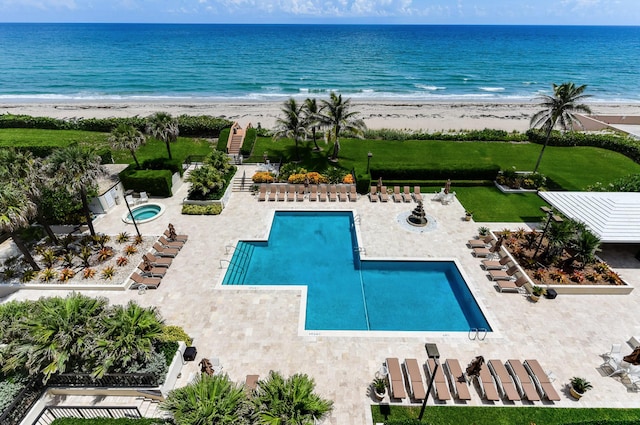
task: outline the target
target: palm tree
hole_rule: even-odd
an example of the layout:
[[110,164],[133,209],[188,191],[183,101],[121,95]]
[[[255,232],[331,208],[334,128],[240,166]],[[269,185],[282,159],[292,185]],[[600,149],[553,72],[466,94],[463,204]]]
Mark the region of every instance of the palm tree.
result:
[[295,99],[291,98],[284,102],[283,108],[280,110],[284,113],[284,117],[277,118],[275,131],[273,135],[273,139],[276,140],[283,137],[293,138],[295,143],[296,160],[300,160],[298,145],[301,138],[306,135],[307,131],[304,118],[303,107],[302,105],[298,105]]
[[43,374],[45,383],[53,373],[63,373],[69,370],[81,369],[85,364],[88,356],[95,351],[94,336],[98,318],[106,308],[108,302],[103,298],[92,298],[75,293],[63,298],[57,297],[43,298],[34,305],[34,312],[15,325],[22,331],[23,338],[9,342],[9,355],[3,366],[3,371],[11,371],[21,368],[26,369],[30,375],[36,375]]
[[574,254],[571,260],[571,262],[575,259],[579,260],[584,265],[588,264],[594,261],[596,252],[600,251],[600,247],[601,241],[599,237],[588,230],[584,230],[579,233],[574,241],[570,244]]
[[209,165],[218,170],[222,174],[226,174],[232,167],[229,156],[225,153],[221,151],[214,149],[205,159],[205,164]]
[[259,423],[274,425],[313,425],[316,421],[320,421],[332,411],[333,401],[323,399],[313,392],[315,385],[314,381],[305,374],[296,374],[285,380],[278,372],[271,371],[266,379],[260,381],[254,400],[261,422]]
[[179,128],[178,121],[169,114],[164,112],[158,112],[148,118],[148,122],[146,130],[148,134],[165,143],[169,158],[172,159],[170,144],[171,143],[176,141],[179,135]]
[[88,191],[96,187],[98,178],[106,173],[101,163],[101,158],[92,150],[84,149],[76,145],[70,145],[70,146],[54,151],[47,159],[46,169],[58,184],[65,187],[71,193],[76,193],[79,191],[82,202],[84,213],[92,236],[96,235],[93,225],[89,208],[88,199]]
[[341,131],[348,131],[357,136],[361,136],[366,127],[363,120],[357,118],[358,112],[350,111],[351,103],[351,99],[343,100],[341,94],[337,95],[332,91],[330,95],[330,100],[322,100],[324,111],[320,117],[320,122],[332,129],[333,137],[335,138],[334,147],[331,160],[337,160],[340,148],[340,138]]
[[131,300],[126,306],[118,305],[114,307],[109,315],[103,316],[102,323],[101,338],[97,341],[98,353],[98,363],[93,372],[98,377],[102,377],[116,363],[123,368],[140,359],[149,359],[153,349],[153,343],[162,336],[163,322],[156,307],[143,308]]
[[0,231],[9,233],[16,245],[23,255],[25,259],[31,266],[35,270],[40,270],[40,268],[33,258],[29,250],[18,235],[17,231],[28,226],[31,219],[37,214],[37,206],[33,201],[26,193],[23,187],[19,187],[7,180],[4,180],[4,184],[0,184]]
[[189,195],[200,194],[202,199],[206,199],[207,195],[212,192],[222,189],[224,186],[225,181],[221,173],[217,169],[210,165],[204,165],[191,171],[185,181],[191,183],[191,187],[189,189]]
[[137,168],[141,168],[135,153],[138,148],[143,145],[146,141],[144,134],[131,125],[121,124],[112,131],[108,139],[109,142],[114,149],[123,150],[129,150],[136,164]]
[[314,145],[314,150],[319,151],[321,150],[317,143],[316,136],[317,127],[320,122],[319,116],[324,107],[319,107],[317,102],[315,98],[307,98],[303,106],[304,118],[305,123],[307,127],[311,127],[312,137]]
[[583,94],[587,86],[583,85],[577,87],[571,81],[560,85],[553,84],[554,96],[543,95],[538,98],[541,100],[540,106],[545,108],[532,116],[530,123],[531,128],[540,127],[546,131],[545,141],[540,153],[535,167],[533,173],[537,172],[544,152],[548,144],[552,130],[558,123],[562,130],[573,130],[576,123],[580,126],[582,126],[581,122],[573,115],[578,112],[591,113],[591,109],[586,105],[577,102],[591,96]]
[[230,381],[226,374],[218,374],[211,376],[203,374],[191,384],[170,391],[165,401],[161,403],[160,408],[172,414],[174,420],[177,425],[193,425],[236,424],[240,425],[254,423],[251,419],[251,408],[248,402],[246,393],[242,387]]

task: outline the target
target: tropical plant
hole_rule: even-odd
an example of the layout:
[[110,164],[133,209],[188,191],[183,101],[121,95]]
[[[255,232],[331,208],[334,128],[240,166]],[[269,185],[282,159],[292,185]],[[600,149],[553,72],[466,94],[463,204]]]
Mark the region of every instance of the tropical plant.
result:
[[90,266],[90,260],[93,253],[93,252],[90,247],[86,246],[82,246],[80,250],[79,256],[82,261],[85,268]]
[[64,269],[60,271],[58,280],[59,279],[61,282],[65,282],[71,279],[75,276],[75,271],[69,268],[64,268]]
[[176,141],[179,135],[179,128],[178,121],[169,114],[164,112],[157,112],[148,118],[147,121],[146,132],[156,139],[165,143],[169,159],[172,159],[170,144]]
[[135,153],[138,148],[143,145],[146,141],[145,135],[133,126],[122,123],[120,124],[113,130],[108,138],[108,141],[114,149],[121,150],[129,150],[136,164],[137,169],[141,167]]
[[22,276],[19,280],[23,283],[26,283],[32,281],[36,277],[38,273],[36,270],[31,269],[27,269],[23,271]]
[[372,385],[374,389],[377,394],[384,394],[386,391],[386,383],[384,378],[382,378],[378,377],[373,380]]
[[56,278],[57,274],[57,271],[52,268],[48,267],[40,271],[39,276],[40,276],[40,280],[46,283],[47,283]]
[[43,250],[41,254],[41,259],[45,266],[45,267],[50,268],[59,260],[59,258],[55,252],[50,248],[46,248],[48,249]]
[[29,198],[25,196],[25,192],[6,179],[0,186],[0,232],[5,232],[10,234],[14,242],[26,260],[34,270],[40,270],[40,268],[33,258],[29,250],[19,236],[18,230],[29,226],[29,221],[36,214],[37,208],[36,204]]
[[346,131],[351,133],[355,136],[361,137],[366,127],[363,120],[357,118],[358,112],[350,111],[351,105],[351,99],[343,100],[341,94],[337,95],[332,91],[329,100],[322,100],[322,107],[323,111],[319,118],[319,122],[324,126],[330,128],[334,139],[334,146],[331,160],[337,160],[340,148],[340,136],[342,131]]
[[533,285],[532,288],[532,294],[538,297],[542,296],[546,291],[545,290],[543,287],[537,285]]
[[122,267],[127,265],[129,261],[127,257],[123,256],[121,256],[117,258],[116,262],[117,266]]
[[90,279],[94,278],[95,274],[97,273],[96,269],[90,268],[88,267],[83,270],[83,279]]
[[98,252],[98,260],[100,261],[104,261],[108,259],[114,255],[113,249],[106,247],[105,248],[101,248]]
[[299,142],[301,138],[306,137],[307,129],[304,114],[304,106],[298,104],[294,98],[291,98],[285,101],[281,110],[284,115],[285,116],[276,118],[276,126],[274,131],[273,138],[275,140],[286,137],[294,139],[296,160],[300,161],[299,148]]
[[232,167],[229,156],[224,152],[215,149],[204,159],[204,164],[212,167],[217,170],[222,174],[227,173]]
[[134,238],[134,245],[141,245],[144,240],[142,236],[140,235],[136,235]]
[[132,245],[127,245],[124,249],[124,251],[125,255],[129,256],[134,254],[138,252],[138,250],[136,246]]
[[537,173],[543,154],[548,144],[553,128],[559,124],[562,130],[574,130],[574,124],[582,125],[580,121],[573,115],[578,112],[591,113],[591,109],[585,104],[577,103],[590,96],[583,94],[587,86],[583,85],[576,87],[574,83],[570,82],[566,82],[559,85],[553,84],[553,96],[543,95],[539,97],[540,105],[543,109],[532,116],[530,123],[531,128],[540,127],[546,132],[545,141],[538,158],[533,173]]
[[286,379],[278,372],[271,371],[266,379],[260,381],[254,400],[257,412],[262,422],[266,424],[290,424],[311,425],[318,421],[322,421],[332,410],[333,402],[322,398],[313,392],[315,387],[314,381],[305,374],[296,374]]
[[126,233],[128,232],[120,232],[116,237],[116,242],[120,244],[126,243],[129,242],[130,238],[130,236]]
[[319,151],[321,150],[317,143],[316,134],[318,127],[320,123],[320,114],[323,108],[319,106],[315,98],[307,98],[303,104],[304,122],[306,128],[311,127],[312,138],[314,145],[314,150]]
[[574,254],[570,261],[575,259],[579,261],[584,265],[591,263],[595,260],[595,256],[596,252],[600,251],[600,247],[601,241],[599,237],[588,230],[583,230],[578,235],[576,239],[572,242],[570,244]]
[[225,181],[222,174],[215,168],[207,165],[204,165],[191,171],[185,180],[191,184],[189,191],[189,198],[196,197],[200,197],[204,200],[211,193],[221,190],[224,187]]
[[111,237],[109,235],[100,233],[102,234],[93,235],[93,239],[94,241],[100,248],[101,249],[105,248],[106,244],[111,241]]
[[82,203],[85,216],[91,235],[95,235],[88,199],[88,193],[97,187],[98,178],[106,173],[101,163],[101,158],[92,150],[86,149],[76,145],[71,145],[54,151],[47,159],[45,169],[49,175],[53,177],[54,181],[61,186],[65,187],[70,193],[79,192]]
[[486,236],[489,234],[490,230],[489,228],[485,226],[482,226],[478,228],[478,232],[479,236]]
[[156,307],[144,308],[131,301],[125,306],[117,305],[112,308],[108,315],[101,317],[101,327],[102,331],[97,341],[97,345],[100,354],[97,360],[97,365],[92,372],[100,378],[116,364],[121,368],[125,368],[129,365],[139,360],[149,360],[153,349],[153,343],[161,336],[163,323]]
[[251,406],[247,401],[247,395],[242,387],[232,382],[226,374],[218,374],[211,376],[203,374],[189,385],[170,391],[165,401],[160,404],[161,409],[170,413],[177,425],[216,424],[227,425],[236,424],[240,425],[253,423]]
[[592,389],[593,387],[591,383],[583,378],[579,377],[572,377],[570,381],[570,384],[573,389],[580,394],[584,394],[587,391]]
[[168,325],[163,327],[162,334],[159,338],[161,341],[168,342],[174,342],[183,341],[188,346],[192,346],[192,339],[185,331],[182,327],[174,325]]
[[64,267],[73,267],[73,260],[75,259],[76,255],[73,251],[66,251],[60,258],[63,262]]
[[111,280],[114,276],[116,272],[115,268],[112,266],[108,266],[104,268],[103,268],[101,272],[101,278],[105,280]]

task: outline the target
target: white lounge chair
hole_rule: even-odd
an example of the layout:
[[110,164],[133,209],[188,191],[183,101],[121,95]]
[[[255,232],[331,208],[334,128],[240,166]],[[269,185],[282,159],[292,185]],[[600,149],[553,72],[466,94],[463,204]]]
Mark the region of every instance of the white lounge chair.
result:
[[125,199],[128,205],[133,206],[131,205],[136,205],[136,201],[133,197],[132,195],[127,195],[126,194]]
[[140,192],[140,197],[138,201],[138,203],[147,203],[149,200],[147,192]]

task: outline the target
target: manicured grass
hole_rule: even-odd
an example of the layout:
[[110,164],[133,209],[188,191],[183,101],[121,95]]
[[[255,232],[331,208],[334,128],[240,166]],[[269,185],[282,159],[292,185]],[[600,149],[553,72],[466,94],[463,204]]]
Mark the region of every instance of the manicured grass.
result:
[[66,146],[74,142],[94,144],[101,147],[105,145],[108,135],[105,133],[71,130],[57,130],[25,129],[20,128],[18,129],[0,129],[0,147],[25,146]]
[[467,187],[451,187],[456,193],[458,199],[466,210],[473,212],[473,221],[484,222],[538,222],[542,219],[544,214],[539,210],[540,206],[549,205],[535,193],[509,194],[503,193],[493,186]]
[[[529,425],[533,424],[555,425],[574,424],[589,421],[607,420],[630,421],[640,421],[640,409],[620,409],[598,408],[591,409],[579,408],[509,407],[485,407],[427,406],[421,423],[433,425],[458,425],[463,424],[486,425]],[[381,405],[372,405],[373,423],[381,423],[387,420],[395,420],[407,418],[418,418],[420,407],[409,407]]]
[[[208,155],[212,150],[212,146],[207,140],[179,137],[177,141],[171,144],[171,152],[173,158],[182,162],[190,155]],[[165,143],[152,138],[149,138],[145,144],[137,150],[136,155],[140,163],[143,163],[145,160],[159,158],[168,158],[168,155]],[[134,163],[133,159],[129,151],[113,151],[113,156],[116,163]]]

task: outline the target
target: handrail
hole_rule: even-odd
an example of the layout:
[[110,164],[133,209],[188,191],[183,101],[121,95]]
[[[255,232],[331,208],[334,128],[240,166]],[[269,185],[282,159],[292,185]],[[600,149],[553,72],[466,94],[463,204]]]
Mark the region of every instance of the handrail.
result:
[[474,340],[476,339],[478,335],[477,330],[478,332],[477,328],[470,328],[468,332],[468,337],[470,340]]
[[234,245],[225,245],[225,254],[228,255],[229,253],[229,248],[233,248],[235,250],[237,247]]
[[[477,332],[477,337],[479,340],[483,340],[486,338],[488,331],[486,328],[479,328]],[[482,335],[479,334],[482,333]]]
[[481,341],[485,339],[489,331],[485,328],[470,328],[468,332],[468,338],[471,340],[476,340],[476,339]]
[[230,266],[233,264],[231,260],[224,259],[220,259],[219,262],[219,268],[221,269],[223,268],[222,264],[224,263],[222,262],[227,262],[229,265]]
[[143,418],[137,406],[45,406],[34,422],[34,425],[50,425],[55,419],[62,418],[94,418],[98,417],[107,418]]

